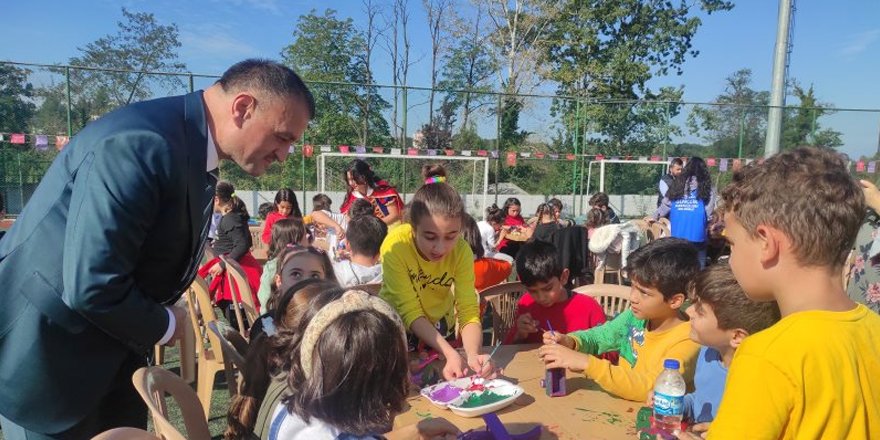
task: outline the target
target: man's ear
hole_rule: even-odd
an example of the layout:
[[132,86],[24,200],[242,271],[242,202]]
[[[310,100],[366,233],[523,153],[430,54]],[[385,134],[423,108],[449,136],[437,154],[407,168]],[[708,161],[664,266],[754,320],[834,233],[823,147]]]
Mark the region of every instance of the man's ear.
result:
[[234,97],[232,103],[232,115],[236,126],[241,128],[245,120],[249,119],[253,114],[256,108],[257,101],[253,95],[245,93],[240,93]]
[[746,330],[739,328],[732,330],[732,333],[730,341],[730,346],[735,349],[739,347],[739,346],[743,341],[749,334]]
[[686,298],[685,294],[681,293],[676,293],[670,298],[666,301],[672,309],[680,309],[684,303]]
[[564,286],[568,281],[570,274],[570,272],[568,268],[564,268],[559,278],[560,283]]

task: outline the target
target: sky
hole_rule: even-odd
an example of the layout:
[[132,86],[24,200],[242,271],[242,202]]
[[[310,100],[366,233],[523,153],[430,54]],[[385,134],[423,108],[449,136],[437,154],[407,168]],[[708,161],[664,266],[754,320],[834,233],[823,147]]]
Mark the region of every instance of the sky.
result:
[[[4,2],[4,25],[0,29],[0,60],[49,64],[62,63],[79,54],[77,49],[105,35],[115,33],[123,5],[133,11],[154,13],[160,24],[178,24],[182,46],[178,54],[191,73],[220,74],[231,64],[248,57],[279,58],[281,50],[293,40],[292,33],[298,17],[312,10],[336,9],[339,17],[352,17],[356,26],[363,27],[365,22],[360,1],[267,0],[30,0]],[[800,0],[794,15],[793,47],[789,75],[805,86],[813,85],[820,101],[838,108],[880,109],[880,0]],[[685,61],[683,74],[652,79],[651,88],[668,85],[684,87],[684,101],[709,102],[722,92],[725,78],[739,69],[748,68],[753,71],[753,89],[770,90],[778,10],[778,3],[771,0],[735,0],[734,10],[700,17],[704,20],[692,43],[700,55]],[[877,152],[880,127],[880,113],[841,111],[820,120],[820,124],[843,132],[844,145],[841,150],[853,157]],[[430,44],[421,0],[409,0],[412,11],[411,30],[414,36],[413,56],[420,60],[412,70],[410,86],[430,86]],[[525,129],[541,130],[554,124],[544,105],[534,105],[521,116],[521,124]],[[387,55],[378,53],[374,67],[377,83],[391,83]],[[494,131],[494,119],[485,114],[480,132]],[[409,125],[411,133],[418,123],[417,115]],[[458,0],[463,9],[468,0]],[[412,97],[410,102],[419,102],[419,97]]]

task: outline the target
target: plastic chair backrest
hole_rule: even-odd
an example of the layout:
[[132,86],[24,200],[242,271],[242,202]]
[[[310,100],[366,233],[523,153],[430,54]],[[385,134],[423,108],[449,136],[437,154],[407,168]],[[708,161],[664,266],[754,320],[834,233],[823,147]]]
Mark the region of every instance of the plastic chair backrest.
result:
[[217,349],[221,344],[219,337],[207,328],[208,323],[217,321],[217,317],[208,290],[208,286],[205,280],[197,275],[191,287],[186,291],[188,308],[194,332],[198,341],[198,347],[199,353],[204,353],[203,357],[212,358],[218,362],[223,362],[223,353],[221,349]]
[[627,309],[629,306],[630,300],[629,300],[631,288],[626,286],[611,284],[591,284],[574,288],[573,292],[590,296],[597,300],[605,313],[607,318],[610,319]]
[[[154,428],[161,438],[168,440],[207,440],[211,438],[207,422],[204,416],[204,410],[196,394],[189,385],[178,376],[160,367],[142,367],[134,373],[132,380],[135,388],[146,404],[152,416]],[[170,394],[179,407],[186,431],[185,436],[178,431],[170,421],[166,403],[165,394]]]
[[248,341],[243,338],[236,330],[227,324],[219,321],[213,321],[207,323],[209,330],[216,335],[223,353],[224,360],[231,362],[239,371],[242,375],[246,375],[245,366],[245,359],[249,346]]
[[92,440],[162,440],[161,438],[156,436],[149,432],[140,429],[129,427],[122,427],[120,428],[116,428],[103,432],[92,438]]
[[527,290],[525,286],[520,282],[506,282],[490,287],[480,292],[480,296],[486,300],[492,307],[492,323],[493,327],[492,346],[498,341],[502,341],[511,328],[515,325],[515,314],[517,304],[520,298]]
[[[252,324],[260,316],[259,309],[255,304],[253,294],[244,271],[237,261],[231,259],[221,255],[221,260],[225,263],[227,275],[228,285],[231,296],[236,304],[235,311],[236,317],[240,331],[245,332],[247,327],[244,324],[241,314],[239,310],[244,310],[245,316],[248,322]],[[247,337],[246,333],[242,333],[243,336]],[[237,296],[235,287],[237,287]]]

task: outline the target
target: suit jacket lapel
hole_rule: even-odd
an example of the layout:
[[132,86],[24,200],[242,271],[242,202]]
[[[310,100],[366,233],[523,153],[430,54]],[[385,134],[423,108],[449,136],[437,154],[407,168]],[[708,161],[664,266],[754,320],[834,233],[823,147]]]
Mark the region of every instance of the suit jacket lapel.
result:
[[[191,231],[191,244],[190,255],[197,256],[201,241],[201,233],[205,220],[210,221],[210,216],[206,219],[203,211],[207,201],[203,198],[208,196],[206,164],[207,158],[207,126],[202,96],[203,91],[198,91],[185,96],[186,146],[188,160],[187,173],[187,197],[189,208]],[[210,197],[213,198],[213,190],[210,190]]]

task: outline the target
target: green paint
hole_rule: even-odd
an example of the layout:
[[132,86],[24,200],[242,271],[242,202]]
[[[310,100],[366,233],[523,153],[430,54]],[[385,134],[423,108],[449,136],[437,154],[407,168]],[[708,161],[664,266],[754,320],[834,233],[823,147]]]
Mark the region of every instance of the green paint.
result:
[[486,391],[484,392],[471,394],[465,402],[458,406],[461,408],[473,408],[487,405],[501,401],[509,397],[508,395],[500,395],[490,391]]
[[416,411],[416,415],[420,418],[425,419],[429,419],[433,417],[432,413],[428,412],[427,413],[423,413],[418,411]]
[[[575,409],[581,411],[591,413],[596,415],[592,416],[590,421],[598,420],[599,416],[604,416],[605,420],[608,424],[616,425],[622,423],[622,419],[619,415],[615,413],[611,413],[603,411],[596,411],[588,409],[576,407]],[[588,419],[584,419],[585,421]]]

